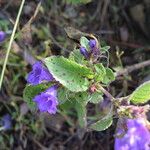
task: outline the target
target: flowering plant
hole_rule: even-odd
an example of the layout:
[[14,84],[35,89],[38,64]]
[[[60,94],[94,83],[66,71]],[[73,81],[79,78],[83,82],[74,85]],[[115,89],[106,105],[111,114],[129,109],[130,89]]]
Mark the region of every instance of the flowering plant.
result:
[[[114,116],[120,119],[118,120],[124,119],[128,121],[123,123],[128,125],[126,127],[130,128],[130,119],[144,118],[147,119],[145,114],[149,109],[149,105],[141,106],[135,106],[130,104],[143,104],[147,102],[150,98],[150,82],[146,82],[138,88],[130,95],[126,97],[115,98],[106,90],[109,86],[111,82],[115,81],[116,73],[112,69],[108,67],[108,63],[101,58],[107,58],[106,54],[109,48],[108,46],[102,47],[99,44],[98,40],[92,35],[89,38],[85,37],[80,37],[80,45],[71,52],[68,58],[61,56],[52,56],[45,58],[41,61],[37,61],[33,66],[32,71],[28,75],[27,80],[28,84],[24,90],[24,99],[28,104],[32,110],[38,108],[42,112],[47,112],[50,114],[54,114],[57,112],[66,112],[73,109],[76,110],[79,123],[80,127],[84,128],[89,131],[91,130],[102,131],[106,129],[112,125]],[[100,103],[103,108],[96,112],[94,116],[88,116],[87,107],[88,103],[98,104]],[[122,140],[116,140],[116,148],[119,143],[123,143],[126,139]],[[108,107],[107,111],[104,113],[102,113],[105,107]],[[127,132],[127,136],[131,136],[130,130]],[[147,127],[146,120],[143,126],[146,128]],[[142,130],[142,126],[140,129]]]

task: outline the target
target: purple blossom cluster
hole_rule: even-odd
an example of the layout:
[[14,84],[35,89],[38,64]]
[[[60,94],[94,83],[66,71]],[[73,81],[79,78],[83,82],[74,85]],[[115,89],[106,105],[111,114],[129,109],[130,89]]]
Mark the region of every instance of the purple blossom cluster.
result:
[[[115,140],[115,150],[150,150],[150,133],[147,127],[146,126],[146,120],[143,118],[139,118],[137,119],[128,119],[126,122],[127,127],[127,131],[123,137],[117,137]],[[120,129],[119,128],[118,133],[120,133],[123,131]]]
[[[47,112],[51,114],[55,114],[57,110],[58,101],[57,96],[57,85],[53,85],[45,91],[37,95],[33,98],[33,101],[36,102],[38,109],[42,112]],[[43,64],[41,61],[37,61],[32,67],[32,71],[29,73],[27,78],[27,82],[32,85],[37,85],[44,82],[49,82],[54,80],[54,79],[52,75],[48,70]]]
[[94,39],[90,39],[89,44],[88,42],[90,49],[89,53],[85,47],[80,47],[80,53],[87,59],[91,57],[89,56],[93,55],[95,58],[98,54],[99,55],[100,52],[97,46],[96,40]]

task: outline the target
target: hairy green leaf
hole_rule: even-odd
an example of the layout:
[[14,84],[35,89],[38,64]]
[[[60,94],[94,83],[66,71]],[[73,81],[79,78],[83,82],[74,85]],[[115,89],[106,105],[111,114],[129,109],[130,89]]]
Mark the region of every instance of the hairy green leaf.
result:
[[86,127],[87,123],[87,115],[86,117],[87,113],[86,107],[88,100],[88,93],[84,92],[80,93],[82,92],[80,92],[76,94],[75,97],[76,101],[75,106],[76,112],[77,110],[78,119],[80,127]]
[[60,57],[53,56],[46,58],[44,61],[47,67],[55,79],[55,80],[60,82],[60,83],[71,91],[76,92],[82,91],[86,91],[88,89],[89,85],[88,77],[89,79],[92,78],[93,78],[93,72],[88,68],[84,66],[80,65],[73,61],[67,59],[63,57]]
[[105,130],[111,126],[113,121],[112,116],[109,115],[104,118],[91,125],[90,128],[97,131],[101,131]]
[[94,65],[94,67],[96,71],[95,80],[99,82],[103,81],[103,80],[106,75],[106,70],[104,66],[102,65],[104,64],[99,63],[101,64],[98,64]]
[[115,80],[115,76],[113,71],[109,68],[105,68],[106,70],[106,74],[102,82],[106,84],[108,84],[113,81]]
[[142,104],[148,102],[149,99],[150,101],[150,81],[148,81],[146,82],[137,88],[131,95],[129,99],[132,103],[137,104]]
[[102,46],[100,50],[104,53],[107,52],[110,48],[110,46],[104,46],[103,48]]
[[77,63],[81,64],[85,64],[86,62],[84,56],[80,53],[79,49],[76,49],[72,51],[69,56],[69,59],[76,62]]
[[91,103],[96,104],[102,101],[103,99],[103,94],[98,92],[97,92],[90,94],[88,97],[88,101]]
[[81,46],[87,48],[85,49],[89,51],[90,50],[89,41],[86,37],[82,36],[80,39],[80,42]]

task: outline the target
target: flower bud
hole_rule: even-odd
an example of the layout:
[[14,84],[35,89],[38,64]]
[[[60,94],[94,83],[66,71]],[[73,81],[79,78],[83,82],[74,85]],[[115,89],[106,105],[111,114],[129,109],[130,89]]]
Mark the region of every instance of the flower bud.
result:
[[87,51],[85,47],[80,47],[80,53],[86,57],[84,58],[88,58],[89,57],[89,53]]
[[92,39],[89,41],[89,45],[91,49],[95,48],[96,46],[96,40]]

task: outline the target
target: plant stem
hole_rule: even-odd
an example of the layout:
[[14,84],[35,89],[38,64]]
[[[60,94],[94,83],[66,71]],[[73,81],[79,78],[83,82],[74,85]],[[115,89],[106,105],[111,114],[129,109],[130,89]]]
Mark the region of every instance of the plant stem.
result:
[[7,50],[6,55],[3,66],[0,79],[0,90],[1,90],[3,79],[6,67],[9,55],[11,49],[12,43],[13,42],[17,27],[17,25],[18,25],[21,14],[25,1],[26,0],[22,0],[19,10],[15,23],[12,34],[10,40]]
[[106,90],[100,85],[98,85],[99,90],[101,90],[111,101],[115,101],[115,98]]
[[121,71],[116,72],[116,76],[126,75],[127,74],[132,72],[133,71],[140,69],[144,67],[150,66],[150,60],[146,60],[148,61],[144,61],[140,63],[139,63],[129,66],[126,67],[126,68],[119,70]]

